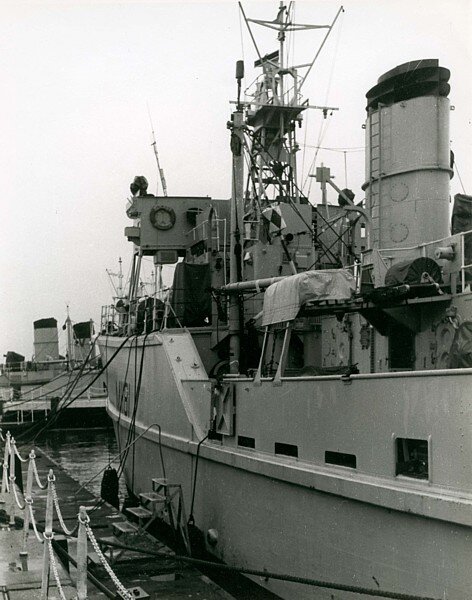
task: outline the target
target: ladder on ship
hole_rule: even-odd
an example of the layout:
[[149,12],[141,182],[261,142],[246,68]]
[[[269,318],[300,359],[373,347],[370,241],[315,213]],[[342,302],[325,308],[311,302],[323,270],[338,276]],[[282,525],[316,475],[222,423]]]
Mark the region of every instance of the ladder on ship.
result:
[[136,522],[124,521],[118,521],[112,524],[114,536],[100,540],[100,545],[112,565],[123,557],[128,550],[116,550],[112,544],[137,537],[147,532],[156,521],[162,521],[169,525],[175,536],[177,542],[182,544],[187,554],[191,556],[191,549],[182,489],[181,484],[169,483],[165,478],[152,478],[152,490],[139,494],[139,505],[126,508],[125,512]]

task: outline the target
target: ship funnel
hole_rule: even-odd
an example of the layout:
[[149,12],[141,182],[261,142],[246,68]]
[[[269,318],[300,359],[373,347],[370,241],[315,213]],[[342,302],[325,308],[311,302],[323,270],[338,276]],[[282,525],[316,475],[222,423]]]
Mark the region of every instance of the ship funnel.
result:
[[94,332],[93,327],[93,322],[90,321],[77,323],[73,325],[74,345],[73,354],[74,352],[73,360],[78,361],[83,361],[87,359],[89,355],[91,340]]
[[59,359],[58,333],[57,326],[57,322],[55,318],[46,318],[34,321],[34,356],[36,362],[45,362]]
[[409,247],[449,236],[449,181],[453,174],[449,146],[449,70],[439,66],[438,60],[432,59],[410,62],[397,67],[380,77],[377,84],[367,94],[366,151],[366,182],[362,188],[366,190],[367,208],[373,220],[369,247],[386,248]]

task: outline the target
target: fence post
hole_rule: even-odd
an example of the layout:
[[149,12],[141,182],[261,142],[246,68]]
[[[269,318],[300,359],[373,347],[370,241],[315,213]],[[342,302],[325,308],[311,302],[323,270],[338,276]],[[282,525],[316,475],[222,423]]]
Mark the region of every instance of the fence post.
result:
[[86,524],[88,521],[88,516],[84,506],[80,506],[78,518],[79,524],[77,542],[77,600],[87,600],[87,558],[88,552],[87,539]]
[[2,485],[1,489],[1,493],[4,494],[6,493],[8,486],[7,482],[8,476],[8,464],[10,449],[10,441],[11,435],[9,430],[6,435],[4,452],[3,467]]
[[34,474],[34,467],[35,453],[32,448],[29,455],[29,460],[27,476],[26,488],[25,497],[24,495],[25,503],[24,515],[23,519],[24,521],[22,549],[20,552],[20,556],[28,556],[27,546],[29,531],[30,514],[29,505],[32,500],[32,490]]
[[51,470],[50,468],[48,476],[47,499],[46,504],[45,529],[43,534],[44,542],[43,565],[42,575],[41,596],[40,595],[41,600],[47,600],[48,596],[50,572],[49,540],[52,540],[53,536],[53,507],[52,484],[55,479],[52,468]]
[[15,521],[15,511],[16,504],[15,495],[15,491],[14,489],[16,476],[15,473],[15,461],[14,442],[14,438],[11,438],[9,445],[10,459],[9,479],[10,495],[9,525],[14,527]]

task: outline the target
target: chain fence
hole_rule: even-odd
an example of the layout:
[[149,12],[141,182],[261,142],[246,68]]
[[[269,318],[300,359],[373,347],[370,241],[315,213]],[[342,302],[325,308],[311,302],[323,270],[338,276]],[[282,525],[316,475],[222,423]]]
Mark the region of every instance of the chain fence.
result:
[[[53,546],[54,538],[53,523],[55,514],[62,530],[67,538],[77,537],[77,567],[75,600],[85,600],[87,596],[87,580],[88,576],[87,563],[88,552],[87,543],[88,538],[98,557],[114,585],[120,598],[124,600],[132,600],[133,596],[118,578],[103,553],[90,526],[90,520],[85,507],[81,507],[74,527],[70,530],[65,523],[56,486],[56,477],[50,468],[46,483],[42,483],[39,475],[34,449],[30,451],[28,458],[22,457],[10,432],[4,436],[0,428],[0,438],[4,445],[4,452],[2,464],[2,493],[6,502],[9,498],[10,526],[16,525],[15,516],[21,511],[23,518],[23,541],[20,556],[28,558],[28,540],[30,526],[38,543],[44,544],[43,561],[43,572],[41,590],[41,599],[48,599],[49,581],[51,571],[56,585],[55,597],[59,596],[60,600],[67,600],[61,580],[59,564]],[[44,531],[40,531],[34,509],[33,490],[34,483],[41,490],[47,489],[46,508],[44,523]],[[17,467],[15,458],[19,459],[20,463],[28,463],[26,489],[23,494],[16,483]]]

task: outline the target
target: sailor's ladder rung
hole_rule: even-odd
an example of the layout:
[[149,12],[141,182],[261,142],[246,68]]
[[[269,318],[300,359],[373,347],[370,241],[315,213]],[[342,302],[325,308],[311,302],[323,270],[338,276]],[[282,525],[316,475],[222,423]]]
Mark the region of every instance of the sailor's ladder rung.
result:
[[124,534],[128,534],[134,535],[138,533],[138,528],[131,523],[126,521],[116,522],[112,524],[113,533],[118,536]]
[[161,478],[153,478],[152,480],[153,490],[156,491],[160,491],[162,490],[167,491],[172,489],[174,490],[180,488],[181,488],[181,484],[171,483],[169,483],[167,479]]
[[137,506],[135,507],[130,507],[126,509],[126,512],[136,517],[141,520],[142,519],[144,519],[149,518],[153,516],[153,513],[146,508],[142,506]]
[[160,494],[156,492],[145,492],[147,493],[142,493],[140,494],[140,498],[141,502],[145,505],[148,504],[152,504],[162,502],[166,502],[166,496],[162,494]]
[[153,487],[156,486],[166,487],[169,485],[167,479],[165,478],[152,478],[152,481]]

